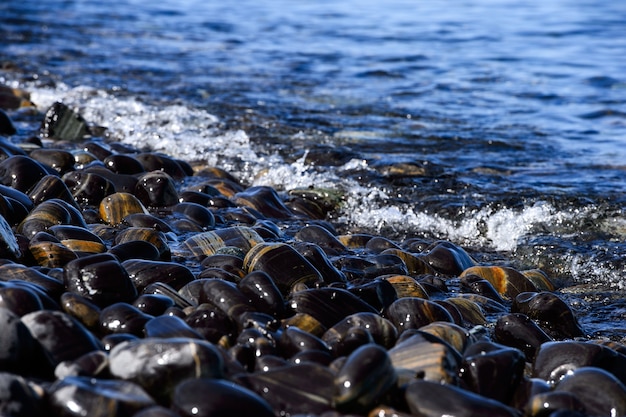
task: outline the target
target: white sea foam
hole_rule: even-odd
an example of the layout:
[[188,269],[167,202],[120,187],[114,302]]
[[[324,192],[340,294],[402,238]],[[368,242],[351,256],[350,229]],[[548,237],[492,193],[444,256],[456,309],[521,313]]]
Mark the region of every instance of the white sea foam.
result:
[[147,149],[157,152],[162,152],[177,158],[196,161],[203,161],[210,165],[219,165],[229,169],[221,163],[234,160],[259,163],[259,158],[252,149],[249,138],[242,130],[224,131],[217,128],[218,117],[200,109],[193,109],[180,104],[174,104],[158,106],[144,103],[134,97],[117,97],[106,92],[85,87],[68,88],[62,85],[54,89],[35,89],[32,94],[32,99],[43,111],[56,101],[60,101],[77,110],[92,124],[107,127],[109,136],[117,141],[131,145],[139,149]]
[[571,215],[555,210],[551,205],[544,203],[537,203],[521,210],[484,208],[480,210],[466,211],[460,219],[453,220],[437,214],[415,210],[411,206],[388,204],[384,194],[376,190],[371,190],[366,194],[352,193],[341,220],[357,226],[377,229],[390,228],[417,236],[424,233],[468,245],[488,246],[501,251],[513,251],[521,238],[532,232],[538,225],[559,223]]
[[278,189],[289,190],[297,188],[316,187],[321,188],[334,187],[341,181],[336,175],[328,171],[322,172],[316,170],[315,167],[305,163],[306,157],[306,152],[303,156],[292,163],[286,163],[283,159],[276,155],[266,159],[267,165],[266,169],[260,170],[252,181],[253,185],[265,185],[280,188]]

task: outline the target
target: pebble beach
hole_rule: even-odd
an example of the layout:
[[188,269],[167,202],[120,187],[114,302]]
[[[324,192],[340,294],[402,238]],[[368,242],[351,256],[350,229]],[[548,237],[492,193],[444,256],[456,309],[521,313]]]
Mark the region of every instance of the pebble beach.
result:
[[52,1],[45,6],[29,1],[1,5],[0,120],[0,370],[2,415],[21,416],[223,416],[227,415],[324,416],[626,416],[626,320],[624,314],[624,192],[623,161],[624,67],[616,57],[625,10],[619,5],[564,4],[554,0],[533,7],[497,0],[451,9],[432,3],[417,6],[394,0],[383,9],[371,3],[355,9],[349,0],[325,5],[243,4],[240,8],[192,1],[152,3],[128,0],[116,5]]

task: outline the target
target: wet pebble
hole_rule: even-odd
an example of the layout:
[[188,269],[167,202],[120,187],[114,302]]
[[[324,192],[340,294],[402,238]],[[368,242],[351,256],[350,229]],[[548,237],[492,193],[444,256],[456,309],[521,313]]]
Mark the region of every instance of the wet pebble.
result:
[[139,386],[130,382],[118,380],[104,380],[86,377],[69,376],[54,383],[48,390],[50,408],[56,416],[73,417],[78,415],[104,417],[112,415],[129,416],[146,407],[154,405],[154,400]]
[[398,376],[386,349],[376,344],[367,344],[358,348],[350,354],[343,365],[339,370],[335,378],[336,393],[334,397],[334,402],[338,410],[353,412],[364,412],[372,408],[396,383]]
[[451,346],[440,339],[424,332],[417,331],[413,333],[406,331],[403,340],[399,340],[397,344],[389,350],[389,356],[398,375],[400,384],[405,385],[416,379],[436,382],[442,384],[455,384],[458,380],[458,375],[461,363],[461,354]]
[[204,340],[203,336],[199,333],[191,328],[184,320],[176,316],[170,315],[164,315],[155,317],[147,321],[144,326],[144,331],[145,337],[164,338],[172,338],[183,337]]
[[75,112],[66,105],[60,102],[55,102],[46,112],[41,125],[41,136],[57,140],[61,140],[74,141],[83,139],[89,135],[89,128],[87,123],[80,113]]
[[301,284],[308,286],[313,286],[323,281],[321,274],[308,260],[301,255],[292,247],[283,243],[259,243],[249,250],[244,258],[243,267],[247,272],[258,271],[262,271],[268,274],[273,280],[283,295],[287,295],[296,285]]
[[178,203],[178,193],[173,179],[166,173],[162,171],[154,171],[141,175],[138,179],[134,194],[146,207],[156,207],[171,206]]
[[519,294],[523,292],[537,292],[537,287],[529,279],[520,272],[515,269],[509,267],[493,266],[473,266],[464,270],[460,275],[461,278],[470,275],[476,275],[490,282],[500,295],[513,300]]
[[171,286],[175,289],[179,289],[195,279],[193,272],[188,268],[178,263],[152,260],[130,259],[125,261],[121,264],[124,270],[127,272],[130,279],[139,293],[143,291],[145,287],[152,283],[157,282],[163,283]]
[[105,197],[115,192],[115,187],[113,183],[104,177],[95,173],[90,173],[82,171],[71,171],[64,174],[62,178],[76,202],[86,206],[98,206]]
[[317,289],[309,289],[292,293],[288,301],[289,306],[297,313],[304,313],[309,315],[316,319],[327,328],[330,328],[345,317],[355,313],[364,312],[377,313],[376,309],[348,291],[337,288],[321,288]]
[[559,342],[548,342],[541,345],[538,350],[533,365],[533,376],[540,378],[551,384],[555,384],[567,374],[584,367],[597,367],[613,373],[622,383],[626,383],[626,356],[606,346],[584,341],[563,341]]
[[398,336],[398,331],[391,321],[371,312],[361,312],[347,316],[326,331],[321,339],[328,345],[331,350],[341,352],[345,349],[345,345],[350,338],[354,336],[354,329],[361,329],[369,334],[374,342],[388,349],[394,345]]
[[99,205],[99,210],[101,218],[106,222],[113,225],[120,224],[126,216],[137,213],[148,213],[148,211],[137,197],[129,193],[123,192],[118,192],[104,197]]
[[24,315],[21,320],[28,329],[30,333],[38,342],[41,346],[50,364],[54,367],[63,361],[72,360],[77,358],[86,353],[93,351],[102,349],[100,341],[79,322],[67,314],[60,311],[42,310]]
[[128,333],[142,338],[144,334],[144,325],[154,317],[145,313],[138,308],[128,303],[118,302],[107,306],[101,310],[99,317],[99,329],[102,334]]
[[494,337],[497,342],[519,349],[524,353],[528,362],[532,362],[542,344],[552,340],[548,335],[527,316],[519,313],[513,313],[502,316],[498,319],[494,330]]
[[626,414],[626,385],[620,381],[611,373],[601,369],[592,367],[582,367],[563,377],[555,387],[555,391],[560,392],[572,393],[582,404],[585,410],[589,415],[600,416],[621,416]]
[[334,374],[330,371],[328,367],[313,363],[303,363],[298,365],[294,364],[285,364],[276,368],[261,372],[235,375],[234,379],[243,386],[255,392],[271,405],[272,409],[278,414],[290,413],[297,414],[320,414],[333,410],[333,396],[335,392]]
[[41,178],[51,173],[41,164],[28,156],[22,155],[16,155],[5,159],[0,162],[0,183],[22,192],[26,192],[32,188]]
[[18,132],[17,131],[10,117],[4,110],[0,109],[0,135],[10,136]]
[[526,314],[530,318],[536,321],[541,328],[552,337],[556,339],[565,339],[583,337],[585,334],[571,308],[559,297],[555,293],[541,292],[524,292],[515,297],[510,311]]
[[41,355],[38,344],[31,334],[28,328],[20,319],[17,315],[5,308],[0,308],[0,326],[3,330],[0,333],[0,371],[7,372],[23,372],[27,375],[31,375],[36,369],[32,369],[32,365],[37,362],[37,355]]
[[399,332],[409,329],[416,329],[436,321],[441,321],[454,322],[452,317],[445,308],[438,304],[431,301],[415,297],[405,297],[397,300],[387,307],[384,311],[383,315],[394,323]]
[[104,253],[83,257],[69,262],[64,269],[64,283],[68,291],[74,292],[84,297],[100,307],[104,307],[117,302],[132,302],[137,295],[137,289],[126,271],[116,258],[109,254]]
[[222,378],[224,374],[224,362],[218,348],[212,344],[201,340],[182,338],[163,339],[155,338],[147,338],[127,341],[113,347],[110,352],[110,370],[112,375],[123,380],[134,382],[143,388],[154,398],[167,404],[172,400],[179,401],[177,396],[172,397],[179,383],[189,378]]
[[248,297],[251,304],[255,307],[257,311],[264,312],[275,316],[281,318],[285,315],[286,305],[284,298],[282,294],[270,276],[266,273],[262,271],[253,271],[245,276],[238,284],[238,287],[244,296]]
[[74,292],[66,292],[61,295],[60,299],[61,307],[63,311],[78,320],[89,329],[93,330],[97,328],[99,324],[101,311],[100,307],[99,307],[84,297]]
[[407,386],[405,394],[406,401],[411,412],[415,415],[425,417],[440,417],[446,415],[462,417],[478,416],[505,417],[519,417],[520,413],[516,410],[501,403],[452,385],[443,385],[435,382],[425,381],[415,381]]
[[22,316],[31,312],[43,309],[43,305],[37,294],[31,289],[27,287],[14,285],[10,283],[3,283],[4,285],[0,284],[0,307],[9,310],[18,316]]
[[520,350],[500,345],[490,342],[477,342],[472,345],[464,352],[465,356],[460,370],[461,378],[472,392],[498,401],[503,404],[509,404],[522,379],[525,368],[525,356]]
[[262,417],[274,417],[273,409],[268,402],[252,391],[241,386],[225,380],[202,378],[192,379],[181,382],[176,388],[172,407],[175,412],[179,413],[181,417],[209,417],[218,415],[229,416],[242,416],[246,415]]
[[266,186],[256,186],[237,193],[233,197],[235,203],[252,208],[268,218],[285,219],[293,216],[293,212],[288,208],[275,190]]
[[476,261],[472,259],[470,255],[462,248],[450,242],[441,241],[432,245],[423,256],[427,263],[436,270],[447,275],[458,275],[465,270],[476,265]]
[[15,417],[31,417],[35,416],[46,415],[47,406],[44,399],[40,392],[26,379],[19,375],[0,371],[0,409],[4,415]]
[[111,377],[108,366],[109,364],[108,355],[105,351],[97,350],[85,354],[74,360],[61,362],[56,367],[54,372],[57,379],[62,379],[69,376],[76,376],[97,377],[107,379]]

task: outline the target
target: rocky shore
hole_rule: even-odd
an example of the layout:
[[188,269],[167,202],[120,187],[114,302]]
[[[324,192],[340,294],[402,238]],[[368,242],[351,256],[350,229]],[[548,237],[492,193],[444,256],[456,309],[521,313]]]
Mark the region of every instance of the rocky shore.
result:
[[[478,262],[469,251],[452,242],[427,240],[417,236],[400,241],[363,233],[339,233],[328,217],[341,205],[341,195],[334,190],[309,188],[282,193],[270,187],[250,187],[222,168],[201,166],[165,155],[106,141],[106,127],[94,126],[61,102],[39,114],[25,91],[0,87],[0,382],[0,414],[8,416],[380,416],[626,416],[626,345],[589,337],[549,275],[538,269],[521,270]],[[11,116],[19,111],[29,111],[38,134],[18,143],[11,142],[17,130]]]

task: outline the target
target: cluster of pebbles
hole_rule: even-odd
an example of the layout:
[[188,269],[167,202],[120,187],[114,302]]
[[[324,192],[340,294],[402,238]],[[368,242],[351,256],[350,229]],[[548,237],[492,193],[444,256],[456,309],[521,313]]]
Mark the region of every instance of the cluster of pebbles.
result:
[[39,135],[17,146],[8,140],[16,132],[8,112],[0,111],[0,236],[0,413],[4,416],[361,416],[626,416],[626,345],[588,338],[571,310],[544,272],[477,263],[466,250],[450,242],[412,238],[399,242],[368,234],[338,234],[327,218],[341,201],[328,190],[303,189],[281,194],[269,187],[248,187],[220,168],[194,169],[184,161],[99,140],[81,116],[58,102],[40,117]]

